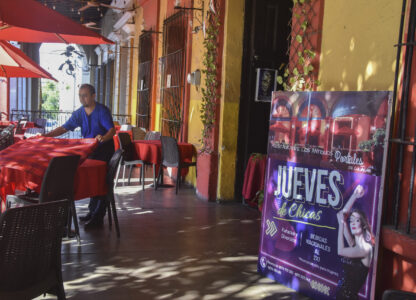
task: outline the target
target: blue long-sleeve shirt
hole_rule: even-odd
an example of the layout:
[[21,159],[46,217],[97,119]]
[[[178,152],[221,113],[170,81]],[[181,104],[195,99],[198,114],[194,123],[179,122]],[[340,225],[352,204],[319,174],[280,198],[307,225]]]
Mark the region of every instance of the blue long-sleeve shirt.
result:
[[72,131],[78,127],[81,127],[81,133],[84,138],[94,138],[98,135],[105,135],[110,129],[114,127],[112,116],[110,110],[105,106],[97,102],[96,101],[96,105],[89,117],[86,113],[84,107],[80,107],[80,108],[73,112],[70,118],[63,126],[66,130]]

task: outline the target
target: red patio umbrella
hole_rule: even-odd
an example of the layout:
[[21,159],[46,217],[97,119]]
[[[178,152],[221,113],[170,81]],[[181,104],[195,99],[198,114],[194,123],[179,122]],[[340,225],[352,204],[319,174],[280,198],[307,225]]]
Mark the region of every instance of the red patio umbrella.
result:
[[109,44],[114,43],[94,31],[88,29],[83,26],[34,0],[0,0],[0,39],[4,40],[35,43],[63,43],[88,44],[92,45],[97,44]]
[[32,60],[25,54],[19,49],[13,46],[6,41],[0,40],[0,77],[28,77],[45,78],[57,81],[56,79],[51,76],[51,75]]

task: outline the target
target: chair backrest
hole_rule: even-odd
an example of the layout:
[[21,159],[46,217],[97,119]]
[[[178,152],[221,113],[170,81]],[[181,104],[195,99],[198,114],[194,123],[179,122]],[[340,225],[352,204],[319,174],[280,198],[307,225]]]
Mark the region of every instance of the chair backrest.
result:
[[177,142],[175,138],[165,136],[161,136],[160,138],[162,147],[162,165],[169,167],[175,167],[179,166],[180,160],[180,156],[178,147]]
[[122,157],[123,155],[123,160],[127,161],[131,161],[134,160],[133,146],[131,138],[129,134],[125,132],[120,132],[119,131],[118,136],[120,147],[123,151]]
[[146,130],[142,129],[144,128],[137,127],[133,127],[132,130],[133,140],[144,140],[146,136]]
[[45,128],[47,123],[47,119],[39,118],[37,120],[36,118],[34,123],[37,128]]
[[[62,200],[49,203],[38,204],[9,209],[0,215],[0,292],[5,290],[10,292],[23,290],[26,288],[32,287],[38,283],[48,279],[52,275],[56,275],[61,267],[61,246],[63,230],[68,213],[69,200]],[[32,299],[38,295],[34,294],[25,298]]]
[[41,134],[45,133],[45,128],[39,128],[35,127],[33,128],[28,128],[25,130],[24,137],[29,137],[34,136],[40,133]]
[[22,134],[23,132],[23,127],[24,129],[26,125],[28,120],[26,119],[28,118],[22,118],[18,121],[15,133],[18,134]]
[[161,136],[160,132],[156,131],[148,131],[145,136],[145,140],[159,140]]
[[13,133],[14,125],[9,125],[9,126],[3,129],[0,133],[0,151],[8,147],[14,143],[14,135]]
[[118,165],[122,156],[123,150],[119,149],[113,155],[108,164],[108,170],[106,176],[106,181],[108,188],[112,188],[114,184],[114,179],[116,174],[117,168],[118,170]]
[[54,201],[62,199],[72,199],[73,195],[74,181],[75,174],[78,167],[80,156],[78,155],[72,155],[70,156],[64,156],[56,157],[52,158],[46,171],[43,178],[41,189],[39,196],[39,202],[47,202]]

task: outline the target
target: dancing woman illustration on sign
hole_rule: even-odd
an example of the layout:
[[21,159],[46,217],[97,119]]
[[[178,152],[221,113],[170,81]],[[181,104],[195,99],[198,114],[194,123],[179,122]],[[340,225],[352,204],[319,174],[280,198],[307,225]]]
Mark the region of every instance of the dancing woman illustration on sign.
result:
[[[360,198],[364,195],[364,188],[360,185],[358,185],[342,210],[337,213],[339,226],[338,235],[338,255],[344,257],[343,262],[344,273],[339,283],[339,289],[335,299],[358,299],[358,293],[365,282],[368,274],[373,254],[374,238],[366,216],[363,211],[352,208],[356,200]],[[344,239],[347,241],[348,245],[344,244]]]

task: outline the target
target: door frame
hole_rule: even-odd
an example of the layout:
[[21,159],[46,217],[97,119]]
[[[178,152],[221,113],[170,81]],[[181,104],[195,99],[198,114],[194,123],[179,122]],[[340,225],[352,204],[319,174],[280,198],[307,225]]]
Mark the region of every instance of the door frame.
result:
[[[252,8],[256,0],[245,0],[245,11],[250,13],[246,13],[244,19],[243,47],[242,68],[241,76],[240,99],[238,125],[237,145],[236,162],[234,191],[235,189],[235,200],[245,203],[242,197],[242,192],[245,169],[250,156],[248,152],[248,133],[250,129],[250,123],[248,122],[250,114],[250,101],[254,101],[254,99],[250,100],[252,89],[251,85],[248,83],[250,72],[252,62],[251,58],[252,46],[254,34],[253,26],[255,21],[255,15],[256,11]],[[290,45],[288,44],[287,52],[289,51]],[[289,53],[287,53],[287,54],[289,60]],[[291,30],[289,30],[290,35]]]

